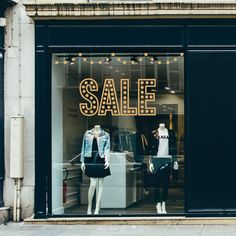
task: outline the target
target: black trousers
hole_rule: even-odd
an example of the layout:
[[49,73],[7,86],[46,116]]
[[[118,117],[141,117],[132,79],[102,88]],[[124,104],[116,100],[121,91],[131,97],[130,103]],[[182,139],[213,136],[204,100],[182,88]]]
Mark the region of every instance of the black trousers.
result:
[[155,201],[158,202],[166,201],[168,198],[168,193],[169,185],[171,170],[171,164],[168,164],[167,166],[163,168],[158,170],[156,174],[155,191]]

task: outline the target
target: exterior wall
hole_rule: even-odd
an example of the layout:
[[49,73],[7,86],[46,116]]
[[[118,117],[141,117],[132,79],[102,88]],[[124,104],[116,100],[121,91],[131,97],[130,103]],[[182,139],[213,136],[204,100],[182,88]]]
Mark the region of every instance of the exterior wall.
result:
[[109,1],[107,0],[100,0],[96,1],[92,0],[72,0],[68,1],[62,0],[38,0],[40,1],[32,0],[24,0],[28,15],[37,18],[74,18],[78,17],[83,18],[99,17],[110,18],[121,18],[119,17],[140,18],[201,18],[228,17],[233,18],[236,14],[236,2],[231,0],[223,1],[218,0],[210,1],[200,0],[202,1],[190,0],[192,1],[184,0],[156,0],[152,1],[148,0],[147,1],[141,0],[118,0]]
[[[35,63],[34,32],[34,20],[27,15],[37,18],[56,18],[64,19],[68,17],[76,19],[86,17],[90,19],[93,17],[132,17],[143,18],[154,17],[158,18],[163,17],[181,17],[185,16],[190,18],[199,17],[217,16],[226,17],[235,17],[236,13],[236,6],[235,1],[208,1],[208,4],[195,4],[200,1],[181,1],[181,3],[185,2],[187,4],[180,4],[180,1],[168,0],[173,4],[163,3],[166,1],[148,1],[148,3],[144,1],[130,1],[125,4],[124,1],[119,2],[114,0],[113,3],[117,2],[117,4],[113,4],[107,1],[92,1],[92,4],[85,1],[55,1],[43,0],[39,1],[25,0],[26,11],[22,2],[10,9],[6,10],[6,16],[7,22],[5,40],[5,76],[4,80],[5,86],[5,164],[6,172],[4,188],[4,201],[6,206],[13,207],[14,187],[14,180],[10,179],[9,175],[10,157],[10,116],[19,114],[23,115],[25,119],[24,135],[24,178],[22,184],[22,193],[21,197],[22,209],[22,219],[32,215],[34,211],[34,196],[35,174],[34,170],[35,164],[35,143],[34,145],[35,135],[34,125],[35,117],[35,103],[34,88],[35,84],[34,67]],[[209,4],[209,2],[214,3],[216,4]]]
[[4,81],[5,85],[5,167],[6,171],[5,175],[4,194],[4,201],[6,206],[13,207],[14,191],[14,180],[9,177],[10,159],[10,117],[14,115],[20,114],[24,116],[24,177],[22,183],[21,205],[22,207],[22,218],[30,217],[33,213],[34,201],[34,117],[34,49],[34,21],[26,15],[25,7],[21,3],[11,8],[7,9],[6,14],[7,22],[5,36],[5,77]]

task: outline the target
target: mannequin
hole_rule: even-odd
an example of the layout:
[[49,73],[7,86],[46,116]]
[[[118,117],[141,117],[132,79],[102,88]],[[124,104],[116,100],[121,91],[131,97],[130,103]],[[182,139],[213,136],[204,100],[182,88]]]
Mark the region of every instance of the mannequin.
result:
[[[153,173],[155,169],[155,165],[154,165],[156,162],[156,168],[158,168],[158,170],[156,173],[156,194],[155,192],[157,204],[156,205],[157,213],[160,214],[165,214],[167,213],[166,208],[166,201],[168,197],[169,179],[170,179],[171,169],[171,165],[172,157],[169,153],[169,132],[164,123],[160,123],[158,128],[156,132],[155,130],[154,136],[158,141],[157,154],[153,157],[152,161],[150,160],[149,170]],[[161,184],[162,186],[162,193],[161,195],[160,188]],[[177,161],[174,165],[178,165]],[[158,164],[163,163],[160,165]]]
[[[90,178],[90,186],[88,192],[88,203],[87,214],[92,214],[92,202],[96,188],[96,206],[94,214],[99,214],[103,189],[104,177],[110,175],[110,173],[108,157],[110,149],[110,137],[108,133],[101,129],[101,125],[95,125],[92,130],[86,131],[83,142],[81,154],[81,163],[82,161],[81,167],[82,171]],[[98,164],[104,166],[104,168],[98,168]],[[100,151],[100,145],[102,146]],[[104,152],[103,154],[103,150],[105,150]]]

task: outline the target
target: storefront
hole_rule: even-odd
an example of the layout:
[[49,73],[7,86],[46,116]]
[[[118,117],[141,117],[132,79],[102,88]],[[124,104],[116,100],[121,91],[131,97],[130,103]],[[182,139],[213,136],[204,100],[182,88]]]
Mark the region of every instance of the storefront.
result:
[[[193,216],[201,215],[220,216],[234,215],[236,208],[236,195],[234,175],[236,160],[234,152],[235,138],[235,116],[236,82],[235,78],[236,52],[236,21],[231,19],[175,19],[117,20],[88,20],[72,21],[53,20],[35,21],[36,29],[35,127],[35,218],[54,216],[154,216],[178,215]],[[97,173],[93,166],[96,161],[108,168]],[[90,150],[98,150],[98,155],[93,155]],[[97,199],[92,199],[95,194]]]

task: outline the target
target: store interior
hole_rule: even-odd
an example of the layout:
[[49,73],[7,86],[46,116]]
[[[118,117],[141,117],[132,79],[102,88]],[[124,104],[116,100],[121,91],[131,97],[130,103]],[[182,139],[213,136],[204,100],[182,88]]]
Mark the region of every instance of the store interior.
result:
[[[156,141],[155,132],[160,124],[164,124],[169,131],[173,133],[174,141],[174,151],[171,155],[172,160],[178,163],[177,171],[172,169],[169,177],[168,196],[166,203],[167,214],[184,214],[184,67],[184,57],[182,53],[173,54],[143,53],[132,54],[124,53],[98,54],[99,53],[88,54],[79,52],[68,54],[54,54],[52,64],[52,200],[52,210],[54,215],[87,215],[88,194],[90,179],[81,169],[80,156],[84,133],[99,124],[102,129],[110,134],[110,156],[109,160],[111,175],[104,178],[104,182],[99,215],[122,215],[157,214],[155,195],[157,176],[150,171],[150,158],[156,155],[153,146]],[[114,116],[109,110],[105,116],[96,115],[86,116],[80,111],[80,103],[86,102],[80,92],[80,84],[82,80],[88,78],[94,79],[98,85],[98,89],[95,93],[99,100],[101,98],[105,79],[113,79],[118,100],[121,104],[121,91],[120,82],[121,78],[129,80],[129,101],[131,107],[138,107],[138,79],[156,79],[156,87],[150,87],[146,90],[155,97],[155,101],[148,102],[148,106],[155,108],[156,113],[150,116],[134,115],[127,115]],[[92,203],[96,205],[96,192]],[[161,184],[158,188],[162,189]]]

